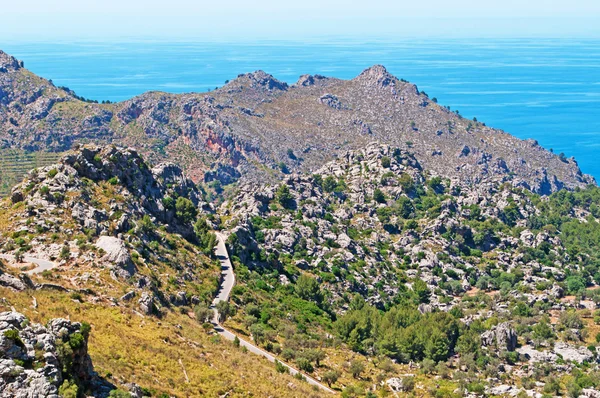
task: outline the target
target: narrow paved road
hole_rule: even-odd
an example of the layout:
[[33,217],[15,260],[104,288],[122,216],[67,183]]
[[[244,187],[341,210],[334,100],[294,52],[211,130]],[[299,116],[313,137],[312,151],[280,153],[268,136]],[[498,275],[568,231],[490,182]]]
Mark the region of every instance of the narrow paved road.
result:
[[[218,292],[212,304],[214,308],[219,301],[228,301],[231,293],[231,291],[235,284],[235,276],[231,262],[225,245],[226,237],[217,231],[217,245],[215,251],[216,255],[220,262],[222,279]],[[217,320],[215,310],[215,321]]]
[[[33,269],[25,272],[28,274],[35,274],[40,273],[44,271],[54,269],[52,268],[58,267],[56,263],[49,261],[35,258],[28,256],[23,256],[23,263],[32,263],[38,266]],[[2,258],[11,261],[16,261],[15,256],[8,254],[0,254],[0,258]]]
[[[216,309],[216,304],[220,301],[228,301],[233,287],[235,284],[235,275],[233,269],[225,244],[226,236],[217,232],[218,243],[215,252],[221,264],[222,276],[222,281],[218,292],[211,306],[214,312],[214,318],[213,323],[217,332],[226,339],[232,341],[235,339],[236,335],[223,327],[220,323]],[[250,352],[264,357],[270,361],[275,363],[276,358],[271,354],[254,345],[238,336],[237,336],[240,341],[240,346],[245,346]],[[329,393],[335,393],[334,391],[309,376],[303,374],[309,384],[314,385]],[[298,370],[280,361],[289,371],[293,375],[300,373]]]

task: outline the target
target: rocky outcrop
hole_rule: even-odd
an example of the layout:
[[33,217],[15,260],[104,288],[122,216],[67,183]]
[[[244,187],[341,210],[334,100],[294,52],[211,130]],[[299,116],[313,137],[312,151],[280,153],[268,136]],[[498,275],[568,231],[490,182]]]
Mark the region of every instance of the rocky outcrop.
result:
[[102,259],[110,264],[113,271],[118,277],[125,278],[131,277],[135,271],[129,252],[125,245],[125,242],[119,238],[106,236],[101,236],[95,244],[95,245],[106,253]]
[[517,349],[517,352],[525,359],[533,363],[538,362],[542,362],[554,364],[560,357],[563,361],[579,363],[588,362],[594,360],[594,353],[587,348],[582,346],[578,346],[564,342],[557,342],[551,349],[545,350],[539,350],[530,345],[525,345]]
[[[23,202],[30,208],[30,212],[41,220],[49,213],[59,208],[69,211],[74,219],[78,221],[81,227],[98,235],[104,235],[110,232],[125,232],[146,215],[160,222],[168,224],[170,229],[184,236],[193,237],[193,230],[189,220],[184,220],[176,215],[175,199],[179,197],[188,199],[198,211],[210,209],[203,201],[194,183],[183,175],[181,168],[172,164],[161,164],[151,169],[134,149],[114,147],[84,146],[73,151],[61,159],[60,163],[31,171],[24,182],[14,188],[11,197],[12,203]],[[130,200],[125,203],[111,203],[109,207],[101,208],[94,204],[92,188],[93,184],[108,183]],[[110,258],[110,262],[117,259],[120,267],[130,272],[129,262],[123,258]],[[64,197],[75,193],[80,194],[84,200],[66,201]],[[122,214],[119,218],[115,219],[115,214]],[[110,248],[111,253],[115,245]]]
[[409,391],[409,390],[406,385],[407,383],[404,382],[405,378],[409,378],[412,379],[414,378],[414,374],[408,374],[401,377],[403,378],[397,377],[393,377],[389,379],[388,378],[385,382],[393,392],[397,393],[398,392],[405,392]]
[[340,110],[345,108],[343,104],[341,102],[338,97],[332,94],[325,94],[319,98],[319,101],[323,104],[332,108]]
[[138,301],[139,307],[142,313],[146,315],[151,315],[155,312],[155,308],[154,295],[151,293],[147,292],[143,292],[141,297]]
[[59,397],[59,388],[64,383],[76,383],[81,390],[88,390],[98,397],[106,397],[114,387],[99,377],[93,369],[92,363],[87,351],[87,342],[89,327],[63,319],[52,319],[46,327],[36,324],[30,324],[23,314],[13,312],[0,313],[0,396],[21,398],[34,397]]
[[[11,222],[14,233],[0,235],[0,255],[14,262],[15,257],[41,259],[38,274],[46,270],[44,277],[50,277],[49,270],[59,267],[90,267],[88,271],[108,268],[112,277],[121,282],[126,281],[139,288],[150,287],[147,277],[137,273],[139,265],[149,266],[146,260],[165,261],[165,253],[175,257],[180,253],[189,251],[195,260],[175,263],[178,271],[189,269],[184,278],[191,281],[195,262],[202,260],[193,249],[198,242],[193,226],[199,215],[211,213],[211,207],[204,202],[198,189],[183,173],[180,167],[169,163],[161,164],[151,168],[136,150],[111,146],[86,145],[78,148],[65,155],[56,164],[32,170],[21,184],[16,186],[11,197],[15,211]],[[17,290],[42,286],[27,285],[26,281],[0,271],[0,284]],[[174,242],[182,238],[192,244],[181,251]],[[165,250],[159,250],[159,241],[168,237]],[[19,238],[19,234],[28,235],[26,246]],[[166,295],[160,299],[167,305]],[[89,274],[81,277],[88,280]],[[54,283],[59,289],[62,284]],[[180,282],[185,283],[182,275]]]
[[505,322],[500,324],[496,326],[490,330],[485,332],[481,335],[481,339],[483,346],[491,346],[495,345],[499,351],[514,351],[516,347],[517,343],[517,334],[515,330],[511,328],[510,324]]

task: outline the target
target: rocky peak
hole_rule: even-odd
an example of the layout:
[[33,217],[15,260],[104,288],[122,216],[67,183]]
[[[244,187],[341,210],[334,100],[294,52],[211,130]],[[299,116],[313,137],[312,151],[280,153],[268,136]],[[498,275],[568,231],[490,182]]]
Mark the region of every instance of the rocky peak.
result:
[[[68,209],[72,216],[82,227],[97,234],[118,233],[126,232],[133,222],[147,216],[167,225],[169,230],[174,231],[185,237],[193,237],[193,229],[189,221],[176,216],[175,200],[179,198],[188,199],[197,211],[206,207],[195,184],[184,175],[180,167],[173,164],[162,164],[151,169],[139,154],[134,149],[111,146],[86,145],[78,148],[66,155],[56,164],[33,170],[24,181],[13,189],[11,198],[14,203],[24,202],[38,218],[42,219],[57,208]],[[110,186],[113,193],[106,199],[110,203],[104,206],[98,199],[98,190],[102,190],[101,186]],[[112,226],[110,218],[118,214],[122,215],[117,224]],[[119,204],[115,201],[115,197],[122,197],[124,203]]]
[[288,88],[288,84],[280,81],[275,78],[272,75],[260,70],[257,71],[241,75],[229,84],[232,85],[248,85],[253,88],[260,88],[265,89],[269,91],[286,91]]
[[322,81],[324,81],[330,79],[326,77],[318,74],[314,75],[305,74],[300,76],[297,82],[292,86],[297,87],[303,86],[304,87],[313,86],[317,84]]
[[385,87],[393,83],[397,78],[388,72],[386,68],[382,65],[375,65],[371,67],[366,69],[359,75],[353,80],[363,81],[372,85],[380,87]]
[[23,68],[24,66],[22,61],[20,61],[13,57],[0,50],[0,72],[6,72],[10,70],[17,70]]
[[88,178],[94,181],[116,178],[132,193],[141,197],[154,198],[162,197],[167,186],[172,187],[178,195],[185,196],[190,194],[190,199],[197,205],[200,199],[193,183],[184,176],[180,167],[171,163],[162,164],[152,169],[148,166],[136,150],[129,148],[122,148],[114,146],[103,147],[94,145],[87,145],[63,158],[61,162],[74,168],[79,176]]

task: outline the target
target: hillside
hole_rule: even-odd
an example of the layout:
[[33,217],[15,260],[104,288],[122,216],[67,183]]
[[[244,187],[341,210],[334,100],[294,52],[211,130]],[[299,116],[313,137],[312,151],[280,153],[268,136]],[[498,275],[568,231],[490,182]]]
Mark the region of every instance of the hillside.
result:
[[352,80],[342,80],[320,76],[302,76],[296,84],[290,86],[261,71],[241,75],[211,93],[175,95],[154,91],[118,104],[98,104],[84,101],[67,88],[59,88],[26,70],[21,62],[0,51],[0,141],[5,148],[18,148],[30,151],[48,150],[65,151],[78,142],[112,142],[134,147],[154,162],[169,160],[182,166],[194,181],[210,183],[215,190],[236,180],[273,181],[289,171],[312,172],[347,150],[361,148],[369,142],[376,141],[411,151],[423,167],[447,178],[456,178],[470,185],[486,181],[508,181],[541,194],[549,194],[563,187],[571,189],[593,183],[593,178],[582,174],[574,159],[567,159],[548,152],[533,141],[523,141],[473,120],[468,120],[440,105],[412,84],[391,75],[381,66],[371,67]]
[[[106,396],[111,388],[130,390],[135,397],[200,396],[314,396],[312,388],[291,376],[279,374],[272,364],[247,354],[227,341],[222,341],[210,325],[197,316],[196,307],[209,305],[215,295],[220,277],[219,263],[212,253],[215,240],[207,229],[216,219],[194,184],[174,164],[162,164],[152,167],[134,150],[119,147],[87,145],[69,152],[55,164],[32,170],[2,203],[0,216],[0,311],[19,311],[34,322],[46,324],[53,318],[65,318],[88,324],[90,356],[97,372],[111,387],[99,396]],[[51,396],[51,390],[70,388],[51,373],[31,373],[43,364],[38,356],[31,364],[28,357],[44,354],[32,351],[27,358],[11,357],[26,363],[7,362],[3,368],[0,395],[5,396],[31,378],[39,381],[30,396]],[[26,372],[16,380],[4,378],[10,373]],[[247,385],[246,379],[261,378],[261,384]],[[29,339],[29,329],[23,329],[21,336]],[[35,388],[44,389],[46,395],[36,395]],[[78,388],[83,393],[86,385],[82,381]],[[68,383],[80,380],[65,377]]]
[[[232,231],[228,246],[237,258],[238,287],[232,298],[238,313],[228,324],[261,339],[263,346],[309,368],[322,378],[332,366],[343,376],[348,367],[332,364],[331,356],[342,353],[344,346],[355,352],[369,376],[354,378],[358,389],[380,391],[387,387],[370,388],[368,381],[378,373],[368,365],[393,360],[402,369],[383,370],[379,376],[391,387],[402,385],[401,371],[415,375],[414,364],[419,363],[421,378],[416,391],[437,396],[430,384],[434,374],[446,380],[440,396],[459,396],[458,391],[495,395],[540,394],[563,389],[578,390],[598,385],[564,375],[598,375],[599,310],[600,264],[597,249],[600,245],[600,190],[595,186],[569,193],[564,190],[545,198],[513,185],[497,182],[473,186],[454,180],[441,178],[424,169],[411,152],[374,143],[359,151],[350,151],[310,175],[292,175],[276,185],[241,185],[238,196],[220,207],[225,227]],[[323,347],[328,354],[325,368],[316,361],[315,346]]]

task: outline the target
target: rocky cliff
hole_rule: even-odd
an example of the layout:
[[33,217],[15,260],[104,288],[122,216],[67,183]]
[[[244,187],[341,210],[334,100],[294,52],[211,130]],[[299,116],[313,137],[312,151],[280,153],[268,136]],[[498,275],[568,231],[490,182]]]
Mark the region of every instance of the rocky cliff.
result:
[[32,397],[42,397],[77,396],[77,392],[89,391],[91,395],[98,397],[107,397],[115,387],[99,377],[94,370],[87,349],[90,326],[71,322],[65,319],[52,319],[45,327],[39,324],[30,324],[25,316],[17,312],[2,312],[0,316],[0,396],[21,398]]
[[261,71],[242,75],[211,93],[174,95],[165,93],[151,92],[118,104],[96,104],[82,101],[68,89],[59,88],[24,69],[22,63],[0,51],[0,141],[2,146],[37,150],[48,149],[63,151],[82,141],[112,142],[133,146],[153,160],[170,160],[183,166],[195,181],[230,183],[239,179],[259,181],[272,180],[289,171],[311,172],[348,150],[360,148],[372,140],[410,150],[424,167],[448,178],[458,178],[471,185],[487,181],[506,181],[542,194],[548,194],[564,187],[571,189],[593,183],[593,178],[582,174],[574,159],[560,158],[542,148],[533,140],[524,141],[475,121],[468,120],[438,104],[415,86],[390,74],[381,66],[371,67],[352,80],[347,81],[321,76],[304,76],[290,86]]

